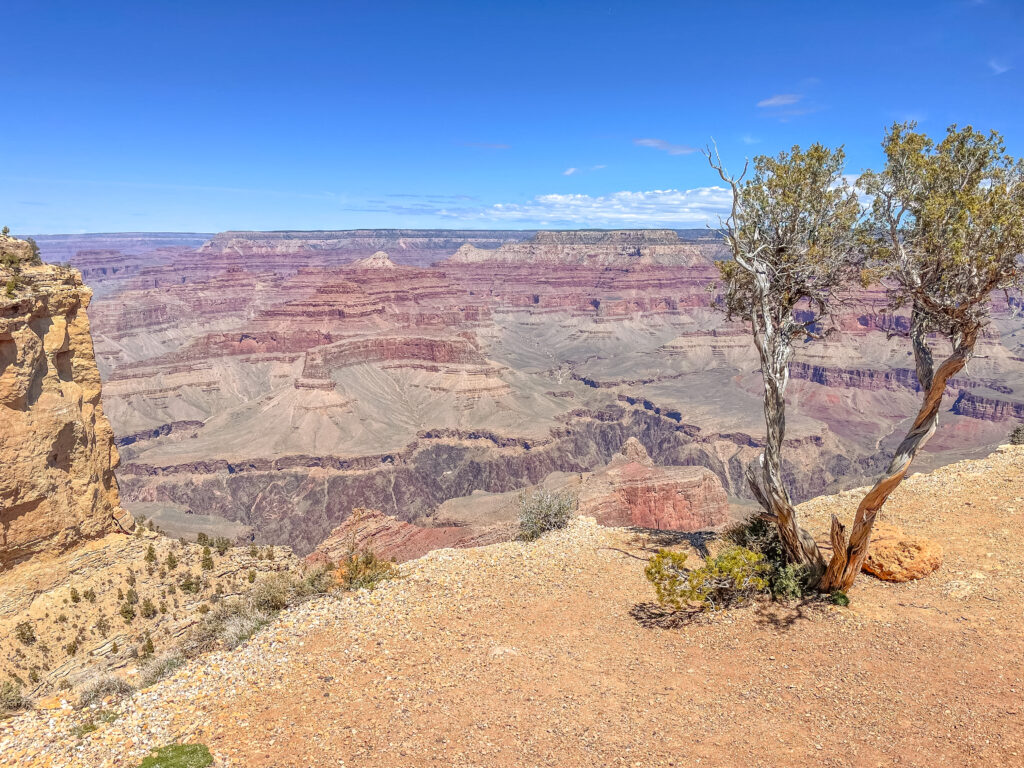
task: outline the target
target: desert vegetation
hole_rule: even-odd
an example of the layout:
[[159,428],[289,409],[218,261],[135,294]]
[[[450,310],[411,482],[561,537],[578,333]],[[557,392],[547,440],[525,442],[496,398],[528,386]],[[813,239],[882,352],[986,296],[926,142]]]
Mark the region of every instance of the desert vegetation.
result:
[[554,492],[543,488],[532,492],[521,494],[519,501],[519,519],[518,538],[523,541],[533,541],[549,531],[565,528],[575,513],[578,502],[575,496],[567,492]]
[[[952,126],[938,143],[919,131],[913,123],[894,124],[883,137],[886,165],[880,172],[866,171],[856,186],[872,200],[865,213],[846,180],[843,151],[816,144],[806,150],[796,147],[775,157],[759,156],[736,177],[729,174],[715,148],[705,150],[708,161],[732,190],[732,209],[721,230],[733,258],[719,262],[723,309],[731,316],[748,322],[761,362],[766,440],[757,464],[747,469],[747,481],[765,519],[776,526],[788,562],[799,567],[807,584],[825,593],[844,592],[853,584],[867,557],[872,527],[887,498],[902,481],[919,451],[935,432],[941,400],[950,379],[967,365],[987,324],[991,293],[1021,286],[1020,254],[1024,251],[1024,164],[1009,155],[999,134]],[[861,501],[849,532],[836,517],[831,521],[831,556],[827,562],[815,539],[799,523],[783,476],[787,390],[795,344],[817,340],[830,333],[833,312],[856,282],[882,281],[892,311],[910,311],[909,337],[922,396],[921,407],[884,473]],[[934,350],[942,348],[945,359],[936,366]]]

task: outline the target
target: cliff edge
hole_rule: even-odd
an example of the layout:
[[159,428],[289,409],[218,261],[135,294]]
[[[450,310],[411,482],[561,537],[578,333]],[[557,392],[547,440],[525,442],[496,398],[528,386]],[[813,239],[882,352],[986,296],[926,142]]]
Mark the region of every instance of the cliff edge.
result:
[[32,243],[0,234],[0,452],[0,571],[37,554],[62,552],[82,540],[134,527],[133,519],[120,505],[114,470],[119,460],[110,425],[102,410],[100,378],[95,359],[86,310],[92,295],[77,270],[42,264]]

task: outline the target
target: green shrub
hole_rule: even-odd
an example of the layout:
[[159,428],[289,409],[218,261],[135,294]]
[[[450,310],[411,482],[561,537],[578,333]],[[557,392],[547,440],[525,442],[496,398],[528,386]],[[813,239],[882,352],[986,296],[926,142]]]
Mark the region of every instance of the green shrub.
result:
[[517,538],[524,541],[533,541],[549,531],[565,528],[576,511],[578,500],[574,495],[567,492],[561,493],[540,489],[528,494],[523,492],[519,500],[519,530]]
[[224,537],[218,537],[213,540],[213,546],[219,554],[223,556],[231,546],[230,540]]
[[144,559],[146,562],[151,564],[156,563],[157,559],[156,551],[154,546],[151,542],[148,546]]
[[205,533],[200,532],[197,536],[196,543],[202,545],[208,545],[210,542],[209,536]]
[[150,598],[146,598],[142,603],[141,608],[141,613],[144,618],[148,619],[152,618],[156,615],[157,611],[156,607]]
[[803,566],[788,562],[778,529],[774,524],[755,516],[727,530],[722,537],[728,541],[762,555],[769,570],[766,575],[769,583],[769,590],[775,599],[800,599],[812,591],[808,587],[808,570]]
[[26,620],[17,624],[15,628],[15,635],[20,642],[26,645],[30,645],[36,642],[36,635],[32,623]]
[[325,568],[317,578],[324,579],[324,583],[328,584],[335,581],[345,590],[372,589],[382,582],[397,577],[399,573],[397,566],[394,562],[378,558],[372,550],[366,549],[360,551],[349,551],[343,559],[339,562],[334,576]]
[[82,705],[91,705],[109,697],[118,698],[122,696],[129,695],[135,690],[132,685],[120,678],[113,675],[104,675],[87,684],[81,691],[79,699]]
[[198,594],[202,589],[202,579],[193,575],[192,573],[187,573],[179,585],[184,592],[192,594]]
[[156,750],[139,764],[138,768],[207,768],[213,764],[213,758],[207,747],[201,744],[172,744]]
[[654,587],[659,602],[676,610],[692,607],[715,611],[744,602],[758,593],[769,590],[767,575],[769,567],[764,561],[764,556],[737,545],[731,545],[714,557],[708,558],[702,567],[691,569],[685,568],[686,554],[662,549],[648,564],[645,574]]
[[135,611],[133,606],[127,602],[123,602],[119,608],[119,612],[126,624],[130,624],[135,618]]
[[214,562],[212,556],[211,551],[209,546],[205,546],[202,551],[201,566],[203,570],[212,570],[214,567]]
[[72,603],[77,603],[81,601],[81,596],[75,587],[70,588],[70,599]]
[[87,601],[91,603],[95,603],[96,598],[96,594],[94,588],[89,588],[84,591],[83,596]]
[[21,686],[12,680],[6,680],[0,687],[0,713],[4,713],[28,709],[30,706],[30,701],[23,695]]
[[1024,445],[1024,424],[1018,424],[1011,432],[1009,438],[1010,445]]
[[173,552],[169,552],[165,561],[166,566],[169,571],[173,571],[178,565],[178,561]]
[[846,593],[841,590],[836,590],[831,593],[830,598],[831,602],[839,606],[849,606],[850,600]]

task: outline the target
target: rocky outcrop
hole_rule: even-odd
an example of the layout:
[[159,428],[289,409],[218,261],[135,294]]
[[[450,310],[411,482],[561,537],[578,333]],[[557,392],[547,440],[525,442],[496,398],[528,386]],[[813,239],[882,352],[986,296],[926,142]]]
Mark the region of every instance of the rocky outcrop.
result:
[[17,288],[0,297],[0,519],[0,569],[42,552],[60,552],[85,539],[134,526],[130,516],[121,508],[113,469],[119,461],[110,426],[100,403],[100,383],[86,311],[91,295],[76,271],[59,267],[26,265],[21,268]]
[[674,467],[656,466],[641,443],[631,436],[609,464],[601,470],[583,475],[579,484],[579,513],[594,517],[600,524],[610,526],[635,526],[653,529],[690,532],[714,528],[727,521],[729,514],[728,499],[720,481],[711,471],[703,467],[688,466]]
[[897,527],[883,523],[877,523],[872,529],[869,553],[862,569],[884,581],[903,582],[923,578],[940,567],[943,557],[942,546],[928,538],[908,535]]
[[330,534],[307,558],[307,562],[314,564],[324,562],[339,563],[349,552],[368,550],[383,558],[402,562],[415,559],[435,549],[479,546],[511,539],[515,531],[511,525],[469,526],[443,526],[429,527],[408,523],[380,511],[361,509],[355,509],[345,522],[335,528]]

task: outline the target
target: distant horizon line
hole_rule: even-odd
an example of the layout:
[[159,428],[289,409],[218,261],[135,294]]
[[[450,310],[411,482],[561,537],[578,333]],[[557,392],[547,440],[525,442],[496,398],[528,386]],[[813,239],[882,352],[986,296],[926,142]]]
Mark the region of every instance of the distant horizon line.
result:
[[712,233],[719,231],[713,227],[703,227],[638,226],[634,227],[542,227],[520,228],[451,228],[361,227],[349,229],[231,229],[208,232],[185,230],[144,230],[32,233],[18,234],[14,237],[69,237],[127,235],[179,235],[214,236],[223,234],[244,233],[278,234],[299,233],[334,233],[391,231],[396,232],[509,232],[526,233],[549,232],[605,232],[628,231],[664,231],[683,232],[706,231]]

